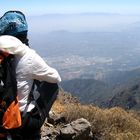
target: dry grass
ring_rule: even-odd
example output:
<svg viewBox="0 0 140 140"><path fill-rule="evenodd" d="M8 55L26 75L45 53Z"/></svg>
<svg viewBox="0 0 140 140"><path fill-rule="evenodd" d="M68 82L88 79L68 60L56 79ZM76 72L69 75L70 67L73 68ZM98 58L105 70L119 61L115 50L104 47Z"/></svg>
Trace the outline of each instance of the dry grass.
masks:
<svg viewBox="0 0 140 140"><path fill-rule="evenodd" d="M90 122L92 126L92 130L94 134L96 140L140 140L140 118L139 113L137 113L133 111L126 112L126 111L118 107L116 107L109 109L101 109L97 107L77 104L69 104L64 106L63 107L64 114L65 116L67 121L70 122L74 120L82 117L86 119Z"/></svg>
<svg viewBox="0 0 140 140"><path fill-rule="evenodd" d="M57 99L53 105L52 110L53 111L57 113L60 114L64 112L65 112L65 108Z"/></svg>

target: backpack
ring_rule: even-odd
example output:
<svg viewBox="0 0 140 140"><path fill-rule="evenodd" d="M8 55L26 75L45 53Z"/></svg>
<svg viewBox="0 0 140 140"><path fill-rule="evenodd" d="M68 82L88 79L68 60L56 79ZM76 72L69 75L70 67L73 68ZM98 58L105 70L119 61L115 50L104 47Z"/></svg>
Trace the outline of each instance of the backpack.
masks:
<svg viewBox="0 0 140 140"><path fill-rule="evenodd" d="M17 91L17 86L15 70L14 61L14 56L12 55L7 56L9 57L4 58L4 59L0 65L0 137L5 135L4 134L10 133L8 132L13 129L18 128L22 125L21 116L18 104ZM0 55L3 55L1 52Z"/></svg>

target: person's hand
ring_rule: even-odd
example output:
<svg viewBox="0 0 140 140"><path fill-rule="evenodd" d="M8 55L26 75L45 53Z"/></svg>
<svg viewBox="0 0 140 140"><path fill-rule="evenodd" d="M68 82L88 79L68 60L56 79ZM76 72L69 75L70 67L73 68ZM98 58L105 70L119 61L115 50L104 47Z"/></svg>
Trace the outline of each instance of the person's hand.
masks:
<svg viewBox="0 0 140 140"><path fill-rule="evenodd" d="M9 56L9 53L0 51L0 64L1 64L5 57Z"/></svg>
<svg viewBox="0 0 140 140"><path fill-rule="evenodd" d="M0 64L1 64L4 58L4 56L0 55Z"/></svg>

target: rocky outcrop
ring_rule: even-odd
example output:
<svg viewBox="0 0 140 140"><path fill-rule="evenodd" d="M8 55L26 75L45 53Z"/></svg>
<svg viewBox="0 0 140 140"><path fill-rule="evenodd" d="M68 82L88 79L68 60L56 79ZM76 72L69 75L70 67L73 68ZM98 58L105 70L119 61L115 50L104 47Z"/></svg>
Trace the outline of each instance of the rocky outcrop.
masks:
<svg viewBox="0 0 140 140"><path fill-rule="evenodd" d="M76 120L72 122L67 124L65 123L64 122L64 118L63 120L61 116L59 120L59 118L55 119L57 120L57 124L54 119L54 121L53 122L52 120L53 124L48 123L48 121L46 122L42 128L42 131L41 136L42 136L41 140L92 140L93 138L92 132L91 130L91 126L90 124L86 119L82 118Z"/></svg>

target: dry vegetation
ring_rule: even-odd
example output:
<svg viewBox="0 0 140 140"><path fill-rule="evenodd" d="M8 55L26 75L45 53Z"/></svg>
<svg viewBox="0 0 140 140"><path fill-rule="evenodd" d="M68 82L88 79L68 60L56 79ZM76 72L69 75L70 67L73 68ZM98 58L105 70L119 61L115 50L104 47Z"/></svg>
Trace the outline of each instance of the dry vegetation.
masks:
<svg viewBox="0 0 140 140"><path fill-rule="evenodd" d="M125 110L119 107L115 107L110 109L101 109L101 108L90 105L82 105L74 98L69 94L65 94L63 95L62 93L61 93L58 99L55 103L53 107L53 110L58 113L63 113L68 123L79 118L84 118L88 120L91 124L93 133L95 137L95 140L140 140L140 112L132 110L125 111ZM66 96L67 95L67 98L63 96L65 95Z"/></svg>
<svg viewBox="0 0 140 140"><path fill-rule="evenodd" d="M109 109L101 109L97 107L84 105L77 104L79 105L72 104L68 104L70 105L65 106L65 110L64 114L66 118L69 122L78 118L80 118L82 117L88 120L91 124L93 133L94 133L96 139L99 140L140 140L140 116L133 111L126 112L126 111L118 107L116 107Z"/></svg>
<svg viewBox="0 0 140 140"><path fill-rule="evenodd" d="M60 113L63 112L65 117L67 121L70 122L74 120L82 117L88 120L91 123L93 134L94 132L95 140L140 140L140 118L139 113L138 113L134 111L130 111L128 112L122 109L123 108L116 107L109 109L103 109L90 105L89 107L88 105L74 104L71 103L67 105L62 105L57 101L54 106L54 110L56 110Z"/></svg>

